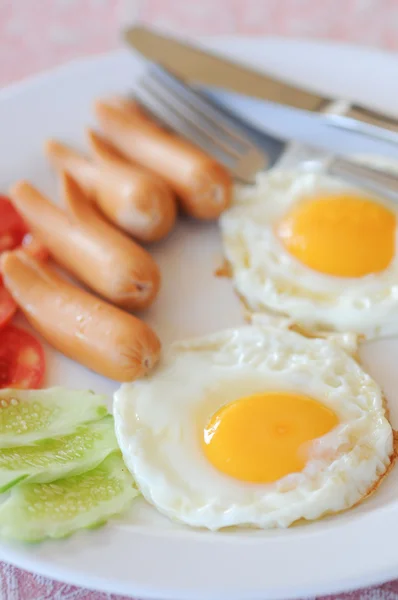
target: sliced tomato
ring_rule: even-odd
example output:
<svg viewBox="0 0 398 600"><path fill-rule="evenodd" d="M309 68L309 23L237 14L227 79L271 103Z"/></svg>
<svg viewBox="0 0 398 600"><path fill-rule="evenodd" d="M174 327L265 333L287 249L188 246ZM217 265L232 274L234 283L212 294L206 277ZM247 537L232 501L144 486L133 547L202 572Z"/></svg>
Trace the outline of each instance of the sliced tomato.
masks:
<svg viewBox="0 0 398 600"><path fill-rule="evenodd" d="M17 309L17 305L8 291L5 287L0 276L0 329L4 327L11 319L15 313Z"/></svg>
<svg viewBox="0 0 398 600"><path fill-rule="evenodd" d="M4 329L0 330L0 388L12 388L35 389L39 388L43 381L45 370L45 358L44 351L40 342L32 335L26 331L11 325L7 325Z"/></svg>
<svg viewBox="0 0 398 600"><path fill-rule="evenodd" d="M37 238L33 237L31 233L27 233L23 238L22 242L22 246L25 252L38 260L43 261L47 260L49 257L49 253L47 249Z"/></svg>
<svg viewBox="0 0 398 600"><path fill-rule="evenodd" d="M24 236L28 231L24 222L7 197L0 195L0 253L6 250L12 249L20 245Z"/></svg>

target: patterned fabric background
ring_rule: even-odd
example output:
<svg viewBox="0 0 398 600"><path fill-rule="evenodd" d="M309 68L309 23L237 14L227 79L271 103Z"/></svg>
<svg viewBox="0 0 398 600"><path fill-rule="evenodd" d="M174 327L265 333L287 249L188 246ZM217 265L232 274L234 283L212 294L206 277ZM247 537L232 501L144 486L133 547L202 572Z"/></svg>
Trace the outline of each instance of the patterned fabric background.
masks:
<svg viewBox="0 0 398 600"><path fill-rule="evenodd" d="M0 85L80 56L106 51L118 46L119 26L138 18L143 21L186 34L210 34L283 35L295 37L325 38L398 50L398 0L147 0L25 0L0 0Z"/></svg>
<svg viewBox="0 0 398 600"><path fill-rule="evenodd" d="M184 35L210 34L279 35L330 39L349 43L362 44L398 51L398 0L159 0L0 0L0 86L78 57L110 50L118 46L118 33L120 26L137 19ZM5 600L126 600L120 596L98 593L52 581L0 563L0 599ZM398 600L398 580L378 587L332 597L337 600Z"/></svg>

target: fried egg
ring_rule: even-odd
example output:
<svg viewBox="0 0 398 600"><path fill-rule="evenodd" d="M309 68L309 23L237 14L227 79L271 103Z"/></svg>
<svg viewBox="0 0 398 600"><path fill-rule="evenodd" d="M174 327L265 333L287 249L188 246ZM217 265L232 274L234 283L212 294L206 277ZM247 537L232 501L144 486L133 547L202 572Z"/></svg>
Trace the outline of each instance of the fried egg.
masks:
<svg viewBox="0 0 398 600"><path fill-rule="evenodd" d="M380 388L337 340L307 337L285 329L261 325L251 325L210 335L199 339L174 344L153 373L146 379L122 386L114 397L114 413L117 438L126 464L145 498L161 512L176 521L192 526L215 530L230 526L252 526L260 528L286 527L301 519L311 520L352 507L373 489L390 464L393 448L392 429L386 417ZM343 342L353 341L341 335Z"/></svg>
<svg viewBox="0 0 398 600"><path fill-rule="evenodd" d="M269 311L291 317L296 323L309 330L353 331L370 338L385 333L398 333L398 292L397 207L384 199L373 197L319 172L277 169L259 176L255 186L238 190L234 204L220 219L225 256L232 270L234 286L250 311Z"/></svg>

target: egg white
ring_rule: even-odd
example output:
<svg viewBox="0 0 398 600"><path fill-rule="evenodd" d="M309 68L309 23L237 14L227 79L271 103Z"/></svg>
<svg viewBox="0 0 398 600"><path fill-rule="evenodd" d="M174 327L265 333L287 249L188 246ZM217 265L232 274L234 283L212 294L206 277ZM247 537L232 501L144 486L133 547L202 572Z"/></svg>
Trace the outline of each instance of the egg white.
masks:
<svg viewBox="0 0 398 600"><path fill-rule="evenodd" d="M117 438L126 464L145 498L160 511L172 519L188 525L215 530L232 525L253 526L261 528L286 527L299 519L316 519L327 513L347 509L359 501L375 484L386 470L393 450L392 429L386 417L380 388L346 351L334 341L323 339L310 339L288 330L255 325L221 332L198 339L176 344L166 353L159 366L147 379L123 385L114 397L114 413ZM339 418L339 426L312 443L310 459L301 473L291 474L271 484L252 484L238 481L218 471L204 456L201 443L204 428L213 414L222 406L241 397L261 392L279 390L292 391L310 396L332 408Z"/></svg>
<svg viewBox="0 0 398 600"><path fill-rule="evenodd" d="M260 174L254 186L237 189L233 206L221 216L220 222L225 256L231 267L235 288L244 301L248 309L254 311L270 311L288 316L308 330L318 331L322 330L351 331L363 334L369 338L382 335L398 333L398 234L396 240L395 255L390 265L382 272L357 278L342 278L320 273L311 269L299 261L287 251L274 233L274 226L292 206L304 197L349 191L355 191L366 197L365 192L349 187L346 183L317 172L306 172L298 169L290 170L275 169L267 173ZM398 216L397 206L377 198L373 200L388 206Z"/></svg>

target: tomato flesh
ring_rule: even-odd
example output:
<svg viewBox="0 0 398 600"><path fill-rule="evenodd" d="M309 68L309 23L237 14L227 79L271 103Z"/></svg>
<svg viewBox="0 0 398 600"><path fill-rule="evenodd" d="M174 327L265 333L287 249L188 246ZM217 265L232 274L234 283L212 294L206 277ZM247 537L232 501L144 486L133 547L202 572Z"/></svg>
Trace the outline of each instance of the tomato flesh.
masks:
<svg viewBox="0 0 398 600"><path fill-rule="evenodd" d="M11 320L17 309L17 305L8 291L5 287L0 276L0 329L2 328Z"/></svg>
<svg viewBox="0 0 398 600"><path fill-rule="evenodd" d="M45 358L44 351L40 342L28 332L24 330L8 324L4 329L0 330L0 388L11 388L36 389L40 387L44 379L45 367Z"/></svg>
<svg viewBox="0 0 398 600"><path fill-rule="evenodd" d="M22 242L24 236L28 231L24 222L7 197L0 195L0 253L6 250L10 250L20 245Z"/></svg>

